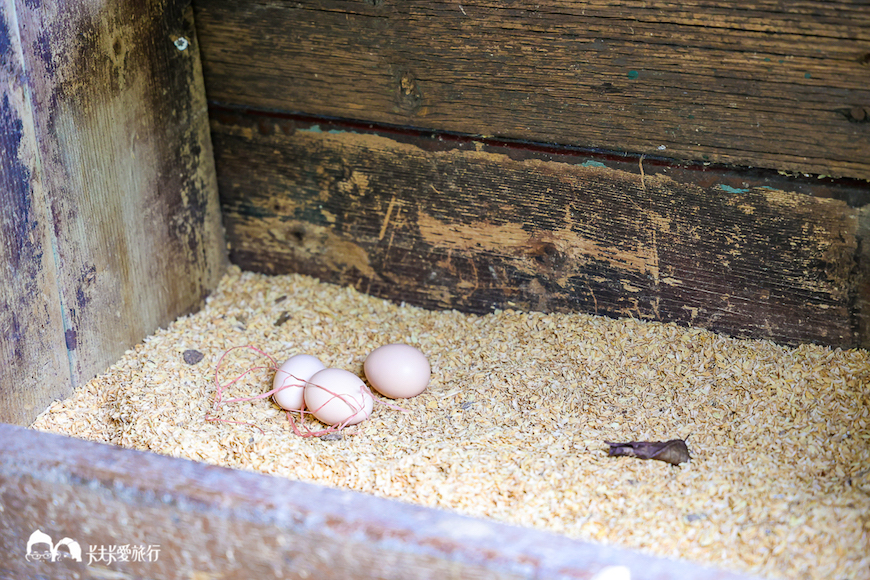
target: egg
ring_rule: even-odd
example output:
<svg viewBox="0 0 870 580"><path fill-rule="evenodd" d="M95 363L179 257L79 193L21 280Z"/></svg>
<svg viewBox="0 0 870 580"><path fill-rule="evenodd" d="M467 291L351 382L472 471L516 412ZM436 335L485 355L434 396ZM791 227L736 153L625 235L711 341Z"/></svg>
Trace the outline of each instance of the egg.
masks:
<svg viewBox="0 0 870 580"><path fill-rule="evenodd" d="M311 355L299 354L287 359L276 372L273 382L273 390L287 386L273 395L274 400L282 409L301 411L304 407L304 386L313 375L326 367L320 360Z"/></svg>
<svg viewBox="0 0 870 580"><path fill-rule="evenodd" d="M316 373L309 379L304 389L304 401L307 408L317 419L329 425L339 424L350 425L356 424L368 418L371 414L373 406L373 396L360 377L346 370L334 368L327 368Z"/></svg>
<svg viewBox="0 0 870 580"><path fill-rule="evenodd" d="M392 398L410 398L420 394L427 388L431 375L431 371L429 363L426 357L419 349L406 344L399 343L381 346L369 354L364 363L365 376L373 388L385 396Z"/></svg>

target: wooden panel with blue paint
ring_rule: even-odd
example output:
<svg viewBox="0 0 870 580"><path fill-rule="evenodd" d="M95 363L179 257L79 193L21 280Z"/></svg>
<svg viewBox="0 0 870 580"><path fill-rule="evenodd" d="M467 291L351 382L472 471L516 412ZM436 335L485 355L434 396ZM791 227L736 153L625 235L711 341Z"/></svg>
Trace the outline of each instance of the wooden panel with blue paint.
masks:
<svg viewBox="0 0 870 580"><path fill-rule="evenodd" d="M0 96L0 266L2 270L0 277L0 422L27 423L53 400L67 396L72 392L57 281L57 272L50 234L52 226L40 177L36 135L25 72L26 68L12 0L1 0L0 5Z"/></svg>
<svg viewBox="0 0 870 580"><path fill-rule="evenodd" d="M0 285L0 301L9 308L0 313L2 358L12 363L0 365L0 420L28 424L50 400L70 392L115 362L126 350L159 327L199 306L222 274L225 255L199 59L190 3L162 0L141 5L116 2L19 2L4 0L0 35L5 79L0 104L3 125L2 196L5 215L0 229L7 273Z"/></svg>
<svg viewBox="0 0 870 580"><path fill-rule="evenodd" d="M867 224L867 191L858 184L819 184L766 172L750 174L709 167L675 167L661 160L533 147L428 134L377 131L367 127L217 108L212 110L212 127L223 210L232 260L243 268L269 273L301 272L387 298L438 309L451 308L480 313L497 308L548 311L576 311L691 324L742 337L767 338L783 343L815 342L846 347L869 344L867 303L869 262L860 242L862 224ZM816 186L825 197L795 192L797 185L811 193Z"/></svg>
<svg viewBox="0 0 870 580"><path fill-rule="evenodd" d="M728 6L702 0L637 2L546 0L534 3L427 0L361 2L345 0L282 2L195 0L207 91L212 102L277 111L311 114L462 133L637 153L802 173L870 179L870 11L864 1L786 3L757 1Z"/></svg>

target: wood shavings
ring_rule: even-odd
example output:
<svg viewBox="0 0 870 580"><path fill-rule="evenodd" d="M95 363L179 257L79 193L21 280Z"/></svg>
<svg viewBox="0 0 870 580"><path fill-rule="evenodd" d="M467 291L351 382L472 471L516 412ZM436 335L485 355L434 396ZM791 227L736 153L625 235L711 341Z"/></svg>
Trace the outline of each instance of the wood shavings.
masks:
<svg viewBox="0 0 870 580"><path fill-rule="evenodd" d="M34 422L34 428L225 466L268 473L454 511L772 578L870 578L870 355L864 350L845 351L809 345L789 349L766 341L735 340L695 328L575 314L500 312L478 317L451 311L432 312L391 303L301 276L268 277L231 269L203 310L155 333L67 400L55 402ZM401 402L407 414L377 404L370 420L344 430L341 438L297 438L280 409L267 398L223 406L220 417L261 427L203 421L214 401L214 368L222 354L235 345L254 344L280 361L300 352L314 354L326 364L362 375L363 360L377 345L406 341L428 354L433 378L424 394ZM618 461L608 458L604 441L663 441L692 434L692 460L675 467L655 461ZM250 373L227 392L227 397L246 398L270 390L272 377L267 369ZM229 378L264 363L256 353L240 351L225 369ZM186 350L198 350L205 358L192 366L183 359Z"/></svg>

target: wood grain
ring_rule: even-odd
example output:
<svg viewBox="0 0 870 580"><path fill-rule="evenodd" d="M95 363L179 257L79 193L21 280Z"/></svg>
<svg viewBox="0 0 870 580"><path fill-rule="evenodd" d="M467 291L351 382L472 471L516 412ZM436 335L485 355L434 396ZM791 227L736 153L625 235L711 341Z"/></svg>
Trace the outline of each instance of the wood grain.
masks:
<svg viewBox="0 0 870 580"><path fill-rule="evenodd" d="M9 555L0 560L0 576L7 578L103 579L119 578L247 580L253 578L319 578L324 580L403 579L531 579L576 580L588 578L607 565L627 566L635 580L738 580L747 577L680 561L661 559L611 546L586 543L543 532L499 524L352 492L109 446L0 424L0 504L6 507L0 523L0 543ZM84 562L30 562L25 559L27 540L36 527L56 541L66 536L80 543ZM100 562L89 566L88 551L122 545L160 547L155 562Z"/></svg>
<svg viewBox="0 0 870 580"><path fill-rule="evenodd" d="M269 273L302 272L390 299L435 308L451 308L480 313L502 308L549 311L576 311L691 324L742 337L767 338L784 343L816 342L841 346L867 345L867 262L860 263L859 228L868 221L867 212L842 200L818 198L758 184L735 187L709 177L705 187L670 174L666 166L646 171L611 168L599 161L526 152L469 141L452 143L435 137L405 137L339 129L247 112L214 112L212 124L220 189L232 260L244 268Z"/></svg>
<svg viewBox="0 0 870 580"><path fill-rule="evenodd" d="M737 8L706 1L588 2L557 0L494 3L475 0L386 0L370 1L328 0L294 2L195 0L208 98L217 103L536 141L824 175L870 179L870 12L863 1L744 2Z"/></svg>
<svg viewBox="0 0 870 580"><path fill-rule="evenodd" d="M72 391L58 291L57 274L51 240L51 221L47 215L46 197L39 175L39 160L34 122L26 79L24 57L17 26L15 6L13 0L0 0L0 133L0 266L2 270L0 277L0 422L26 423L53 400L68 395Z"/></svg>
<svg viewBox="0 0 870 580"><path fill-rule="evenodd" d="M14 392L29 391L41 401L85 382L117 360L125 350L158 328L198 306L220 278L225 257L203 86L190 5L182 0L158 0L143 4L93 1L73 3L41 2L6 2L7 22L20 35L23 66L18 72L32 119L37 159L30 180L39 182L44 198L27 191L18 194L20 203L40 207L34 214L50 235L50 243L21 257L28 262L18 276L27 276L27 267L50 277L49 262L58 269L55 289L25 299L23 286L4 289L7 301L34 300L50 322L44 344L50 355L16 355L11 366L30 376L18 385L2 370L2 419L27 424L42 408L25 408L16 402ZM28 241L20 236L10 242L12 252L26 250ZM54 376L71 381L62 386L51 384ZM174 42L182 36L188 43L182 51ZM16 167L4 157L4 167ZM40 371L45 361L50 371Z"/></svg>

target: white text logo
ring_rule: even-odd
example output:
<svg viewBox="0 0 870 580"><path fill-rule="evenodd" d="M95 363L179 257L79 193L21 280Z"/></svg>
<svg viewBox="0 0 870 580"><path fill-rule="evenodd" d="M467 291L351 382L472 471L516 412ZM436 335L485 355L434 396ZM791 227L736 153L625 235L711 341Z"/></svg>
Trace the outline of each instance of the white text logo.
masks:
<svg viewBox="0 0 870 580"><path fill-rule="evenodd" d="M99 563L110 564L113 562L153 562L157 560L159 555L159 545L137 545L133 546L129 545L111 545L109 546L91 546L88 552L89 561L88 564Z"/></svg>

